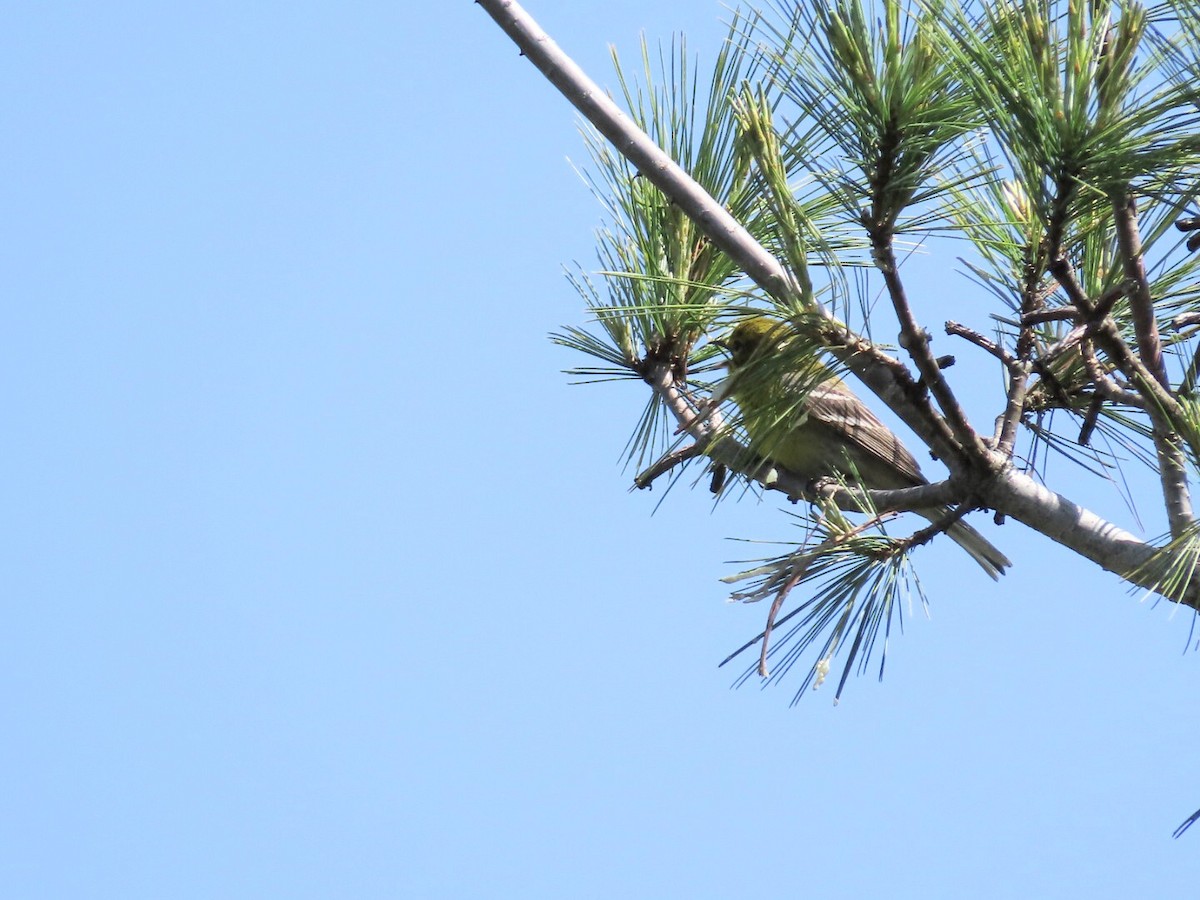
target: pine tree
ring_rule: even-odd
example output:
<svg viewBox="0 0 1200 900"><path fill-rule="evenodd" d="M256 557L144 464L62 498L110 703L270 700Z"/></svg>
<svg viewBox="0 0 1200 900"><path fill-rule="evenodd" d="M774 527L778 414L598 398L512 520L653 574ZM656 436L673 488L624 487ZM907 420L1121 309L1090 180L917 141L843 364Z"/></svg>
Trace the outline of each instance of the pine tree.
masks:
<svg viewBox="0 0 1200 900"><path fill-rule="evenodd" d="M637 379L651 389L628 448L639 488L701 465L715 494L741 496L747 485L798 500L804 542L733 577L737 600L772 600L765 632L749 643L761 652L745 676L779 677L801 658L811 661L802 688L821 682L840 653L839 696L850 671L864 668L910 592L921 593L912 568L913 551L977 510L1018 521L1144 590L1200 610L1200 529L1189 491L1200 462L1200 219L1193 208L1200 182L1200 1L1174 0L1152 6L1132 2L837 0L824 4L778 1L763 11L735 15L710 77L701 81L681 39L654 62L646 45L637 79L614 58L626 114L513 1L478 0L528 57L585 116L591 180L609 215L596 237L601 273L570 278L595 317L591 326L565 328L555 339L595 361L574 371L592 379ZM761 364L755 377L782 379L817 358L894 412L947 471L933 484L898 490L864 490L851 475L808 480L756 453L722 387L724 337L740 320L765 313L789 326L790 340ZM953 358L934 354L931 327L905 276L905 259L916 247L947 265L946 289L974 290L992 306L990 332L950 320L941 326L959 354L985 354L1002 375L994 426L970 422L953 384ZM1122 461L1147 467L1156 477L1166 535L1146 542L1069 498L1077 476L1096 476L1123 490ZM900 328L895 349L874 338L879 295ZM933 507L949 511L932 524L897 513ZM1051 457L1076 463L1049 476ZM774 646L770 634L788 619L793 624ZM805 598L781 615L792 592Z"/></svg>

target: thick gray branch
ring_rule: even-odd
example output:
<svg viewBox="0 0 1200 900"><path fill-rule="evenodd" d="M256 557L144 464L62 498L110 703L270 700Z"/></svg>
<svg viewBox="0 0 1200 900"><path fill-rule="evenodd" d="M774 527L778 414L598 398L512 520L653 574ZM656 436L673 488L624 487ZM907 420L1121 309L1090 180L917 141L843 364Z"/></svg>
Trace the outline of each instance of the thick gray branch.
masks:
<svg viewBox="0 0 1200 900"><path fill-rule="evenodd" d="M790 299L795 287L786 271L776 258L760 245L738 221L716 201L646 134L642 132L605 92L544 32L533 18L514 0L476 0L479 4L515 42L525 56L617 150L679 207L715 245L734 259L754 282L773 296L782 300Z"/></svg>
<svg viewBox="0 0 1200 900"><path fill-rule="evenodd" d="M981 493L985 503L1023 523L1128 581L1153 590L1156 586L1147 582L1147 577L1131 576L1137 569L1148 565L1156 549L1119 527L1046 488L1030 477L1015 471L1010 471L985 486ZM1169 599L1200 609L1200 593L1194 580Z"/></svg>

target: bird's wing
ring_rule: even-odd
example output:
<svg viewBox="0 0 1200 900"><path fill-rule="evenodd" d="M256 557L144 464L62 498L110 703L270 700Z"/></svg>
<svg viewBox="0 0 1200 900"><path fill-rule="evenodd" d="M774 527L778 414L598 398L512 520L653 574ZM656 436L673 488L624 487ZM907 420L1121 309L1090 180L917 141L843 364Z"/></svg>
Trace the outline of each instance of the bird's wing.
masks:
<svg viewBox="0 0 1200 900"><path fill-rule="evenodd" d="M835 383L826 383L816 387L808 395L806 409L810 420L844 435L846 440L853 443L867 456L901 473L915 485L926 483L916 460L900 440L883 422L878 419L862 401L847 389Z"/></svg>

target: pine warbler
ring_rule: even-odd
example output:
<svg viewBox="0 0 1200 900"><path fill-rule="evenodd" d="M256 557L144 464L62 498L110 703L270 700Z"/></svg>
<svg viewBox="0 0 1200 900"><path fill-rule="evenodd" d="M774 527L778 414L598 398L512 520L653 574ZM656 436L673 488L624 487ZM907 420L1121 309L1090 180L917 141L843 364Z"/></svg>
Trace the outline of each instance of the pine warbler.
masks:
<svg viewBox="0 0 1200 900"><path fill-rule="evenodd" d="M753 317L738 324L723 344L730 354L728 394L738 403L753 450L799 476L810 479L839 475L853 479L869 490L896 490L928 484L913 456L898 437L865 406L839 378L815 360L807 361L782 377L761 362L781 350L780 345L792 334L788 326L764 317ZM974 528L960 520L945 530L994 580L1012 563ZM914 510L932 522L947 514L948 507Z"/></svg>

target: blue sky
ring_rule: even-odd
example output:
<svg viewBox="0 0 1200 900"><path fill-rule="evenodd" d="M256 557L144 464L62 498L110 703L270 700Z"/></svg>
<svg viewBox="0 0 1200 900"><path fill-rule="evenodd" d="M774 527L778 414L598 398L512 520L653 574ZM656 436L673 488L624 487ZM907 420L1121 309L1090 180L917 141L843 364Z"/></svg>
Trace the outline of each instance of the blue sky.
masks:
<svg viewBox="0 0 1200 900"><path fill-rule="evenodd" d="M754 554L728 538L788 539L791 527L773 503L711 504L706 492L632 493L618 460L643 398L638 386L572 386L559 370L580 362L545 340L551 329L584 321L561 265L592 260L591 232L601 212L566 160L585 158L572 111L474 3L430 4L11 4L0 11L3 337L0 371L6 421L0 562L6 608L0 633L0 883L9 897L708 897L786 895L923 897L1184 896L1200 879L1200 833L1173 842L1170 830L1200 803L1200 777L1187 761L1199 739L1189 613L1140 601L1113 578L1014 523L994 535L1016 566L998 586L941 546L918 558L933 617L913 616L891 647L887 679L858 678L836 708L827 688L789 709L792 688L728 690L733 674L715 664L760 627L766 609L725 604L726 561ZM590 73L611 85L607 43L633 59L640 30L655 40L680 30L707 61L724 33L718 3L529 2L529 10ZM924 261L931 322L952 315L985 327L988 306ZM983 422L995 414L996 372L957 347L969 410ZM1137 526L1110 490L1082 484L1072 493L1131 529ZM1153 535L1153 484L1137 482Z"/></svg>

